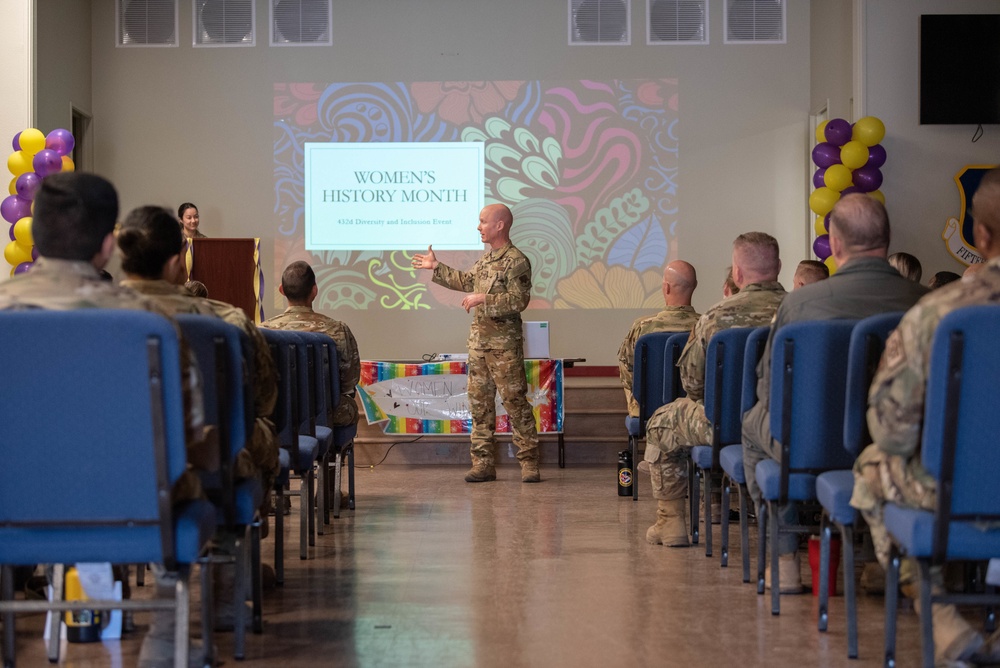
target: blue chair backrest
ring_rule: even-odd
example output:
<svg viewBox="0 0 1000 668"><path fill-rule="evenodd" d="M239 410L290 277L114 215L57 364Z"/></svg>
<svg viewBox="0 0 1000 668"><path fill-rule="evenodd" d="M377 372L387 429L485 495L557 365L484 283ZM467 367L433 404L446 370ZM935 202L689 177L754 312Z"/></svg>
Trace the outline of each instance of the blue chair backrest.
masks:
<svg viewBox="0 0 1000 668"><path fill-rule="evenodd" d="M851 468L855 459L843 449L844 410L848 351L851 332L857 321L853 320L797 321L783 326L774 335L771 348L770 411L771 436L780 442L782 449L783 483L787 483L784 472L819 472L827 470Z"/></svg>
<svg viewBox="0 0 1000 668"><path fill-rule="evenodd" d="M1000 305L962 307L943 317L934 333L927 386L921 453L921 461L926 471L938 480L939 516L959 519L1000 520L1000 495L992 492L1000 476L1000 450L997 446L997 436L1000 432L1000 405L997 381L1000 376L1000 350L997 346L997 333L1000 329ZM944 534L936 537L935 550L940 557L947 542L947 522L937 522Z"/></svg>
<svg viewBox="0 0 1000 668"><path fill-rule="evenodd" d="M742 422L741 399L746 341L755 328L748 327L726 329L718 332L710 339L706 353L704 406L706 417L713 426L713 446L734 444L741 442L741 426Z"/></svg>
<svg viewBox="0 0 1000 668"><path fill-rule="evenodd" d="M295 349L298 357L299 413L298 418L300 427L298 433L307 435L315 436L316 419L320 412L317 391L317 363L316 352L309 338L309 333L297 332L289 332L294 335L298 343Z"/></svg>
<svg viewBox="0 0 1000 668"><path fill-rule="evenodd" d="M741 416L757 403L757 367L762 357L771 327L766 325L755 328L747 338L746 347L744 354L741 396Z"/></svg>
<svg viewBox="0 0 1000 668"><path fill-rule="evenodd" d="M665 345L663 365L664 365L663 376L664 380L661 397L662 405L668 404L678 398L686 396L681 380L678 362L691 332L679 332L672 335L668 338Z"/></svg>
<svg viewBox="0 0 1000 668"><path fill-rule="evenodd" d="M340 397L340 385L336 346L334 341L326 334L315 332L296 332L301 336L313 347L316 364L315 381L316 403L319 409L316 419L317 424L325 426L332 426L332 413L339 403Z"/></svg>
<svg viewBox="0 0 1000 668"><path fill-rule="evenodd" d="M300 339L294 332L263 328L259 329L269 346L278 376L278 396L272 418L282 447L298 449L298 427L301 423L300 418L298 353L297 348L300 344Z"/></svg>
<svg viewBox="0 0 1000 668"><path fill-rule="evenodd" d="M893 312L873 316L860 320L852 331L849 346L847 368L843 447L855 457L871 442L866 418L869 389L888 336L896 327L903 314L902 312Z"/></svg>
<svg viewBox="0 0 1000 668"><path fill-rule="evenodd" d="M676 365L675 351L678 358L687 333L665 332L653 332L639 336L634 351L632 394L640 406L640 434L644 434L646 421L656 409L674 399L666 396L675 386L673 369Z"/></svg>
<svg viewBox="0 0 1000 668"><path fill-rule="evenodd" d="M91 309L72 311L0 311L0 394L3 404L0 439L0 544L30 539L38 562L107 561L109 551L136 556L122 561L169 561L172 557L170 487L186 469L185 426L178 333L172 322L159 315L142 311ZM63 528L81 532L77 540L68 542L58 534Z"/></svg>

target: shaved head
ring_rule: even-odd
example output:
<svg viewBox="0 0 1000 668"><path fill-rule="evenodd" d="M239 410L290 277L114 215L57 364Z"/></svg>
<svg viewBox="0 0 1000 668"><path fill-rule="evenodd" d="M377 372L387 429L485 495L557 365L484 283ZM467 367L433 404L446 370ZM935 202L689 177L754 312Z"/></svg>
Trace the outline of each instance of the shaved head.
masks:
<svg viewBox="0 0 1000 668"><path fill-rule="evenodd" d="M666 305L690 305L691 297L697 285L697 277L695 268L689 263L681 260L670 262L665 268L663 275L663 289Z"/></svg>

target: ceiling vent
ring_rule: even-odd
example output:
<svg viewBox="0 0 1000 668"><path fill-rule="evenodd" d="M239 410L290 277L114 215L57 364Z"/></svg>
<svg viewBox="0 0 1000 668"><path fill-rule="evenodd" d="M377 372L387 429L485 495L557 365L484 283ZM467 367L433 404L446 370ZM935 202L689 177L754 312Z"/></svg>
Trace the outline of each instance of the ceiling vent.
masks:
<svg viewBox="0 0 1000 668"><path fill-rule="evenodd" d="M332 0L270 0L271 46L302 46L306 45L327 46L332 45Z"/></svg>
<svg viewBox="0 0 1000 668"><path fill-rule="evenodd" d="M725 36L724 42L728 44L754 43L761 44L786 44L786 9L785 0L725 0L724 10Z"/></svg>
<svg viewBox="0 0 1000 668"><path fill-rule="evenodd" d="M629 3L624 0L569 0L569 45L588 45L607 44L626 45L630 44L630 20Z"/></svg>
<svg viewBox="0 0 1000 668"><path fill-rule="evenodd" d="M647 44L709 44L707 10L708 0L647 0L647 23L648 29Z"/></svg>
<svg viewBox="0 0 1000 668"><path fill-rule="evenodd" d="M254 0L193 0L194 32L194 46L255 46L255 15Z"/></svg>
<svg viewBox="0 0 1000 668"><path fill-rule="evenodd" d="M116 37L118 46L138 47L147 46L178 46L177 15L178 0L116 0Z"/></svg>

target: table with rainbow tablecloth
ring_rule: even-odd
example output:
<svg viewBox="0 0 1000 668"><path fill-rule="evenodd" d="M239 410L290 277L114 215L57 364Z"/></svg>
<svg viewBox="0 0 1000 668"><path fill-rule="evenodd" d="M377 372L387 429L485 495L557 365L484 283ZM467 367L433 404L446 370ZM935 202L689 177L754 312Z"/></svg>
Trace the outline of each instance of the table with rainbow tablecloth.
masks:
<svg viewBox="0 0 1000 668"><path fill-rule="evenodd" d="M442 435L470 434L472 428L467 389L467 370L465 361L425 362L362 361L358 390L368 423L381 425L385 434ZM524 361L528 384L528 399L533 409L538 433L558 435L560 468L565 464L563 433L564 407L563 371L565 362L560 359L533 359ZM497 405L497 433L511 433L506 412L498 398Z"/></svg>

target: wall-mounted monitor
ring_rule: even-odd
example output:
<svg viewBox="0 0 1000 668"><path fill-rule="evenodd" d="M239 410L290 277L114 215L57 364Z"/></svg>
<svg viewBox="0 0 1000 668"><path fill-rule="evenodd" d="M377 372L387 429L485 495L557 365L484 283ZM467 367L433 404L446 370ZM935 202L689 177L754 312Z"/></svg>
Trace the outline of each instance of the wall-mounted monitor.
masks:
<svg viewBox="0 0 1000 668"><path fill-rule="evenodd" d="M920 23L920 124L1000 124L1000 14L965 14L961 15L922 15Z"/></svg>

